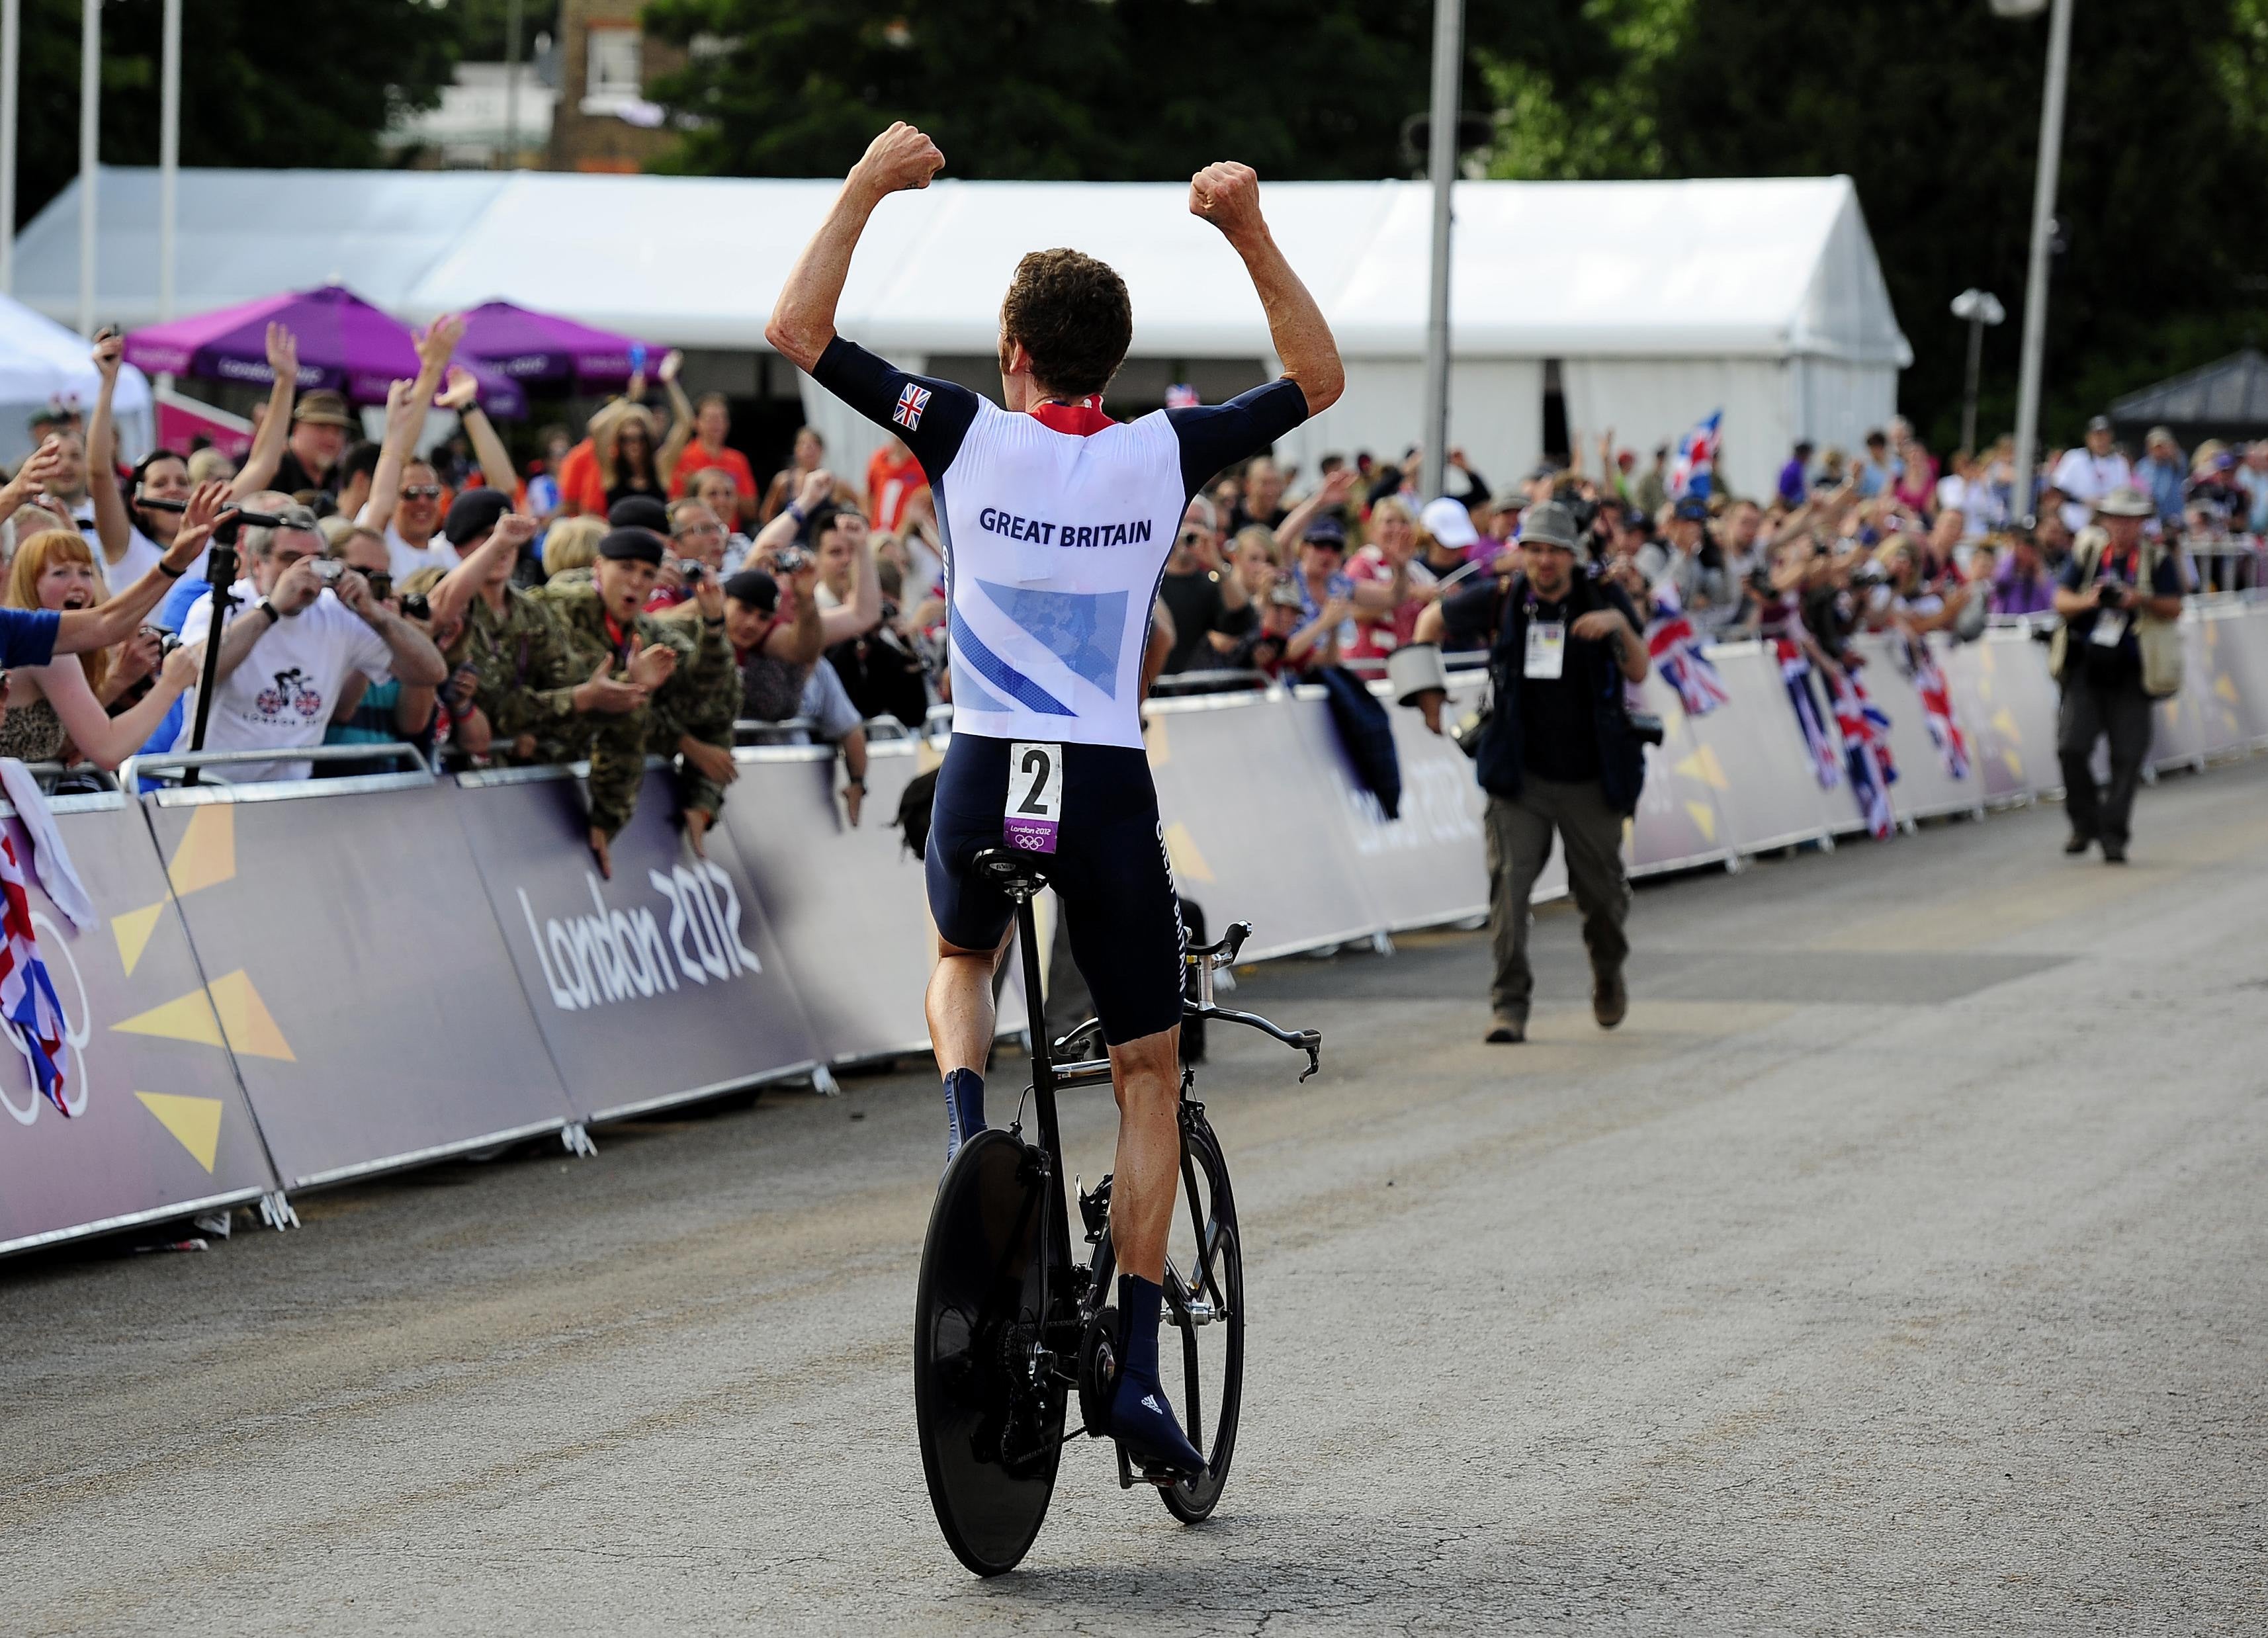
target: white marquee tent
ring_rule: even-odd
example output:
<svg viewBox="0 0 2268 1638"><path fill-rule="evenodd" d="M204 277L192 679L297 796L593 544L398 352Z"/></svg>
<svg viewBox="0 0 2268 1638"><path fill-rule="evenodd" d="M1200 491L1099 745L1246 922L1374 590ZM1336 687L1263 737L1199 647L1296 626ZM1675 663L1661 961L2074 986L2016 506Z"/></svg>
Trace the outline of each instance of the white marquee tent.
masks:
<svg viewBox="0 0 2268 1638"><path fill-rule="evenodd" d="M1722 407L1728 477L1744 492L1765 488L1795 437L1852 444L1895 410L1897 371L1910 361L1852 183L1843 178L1604 183L1459 183L1452 286L1452 437L1501 487L1541 452L1548 364L1556 364L1569 428L1646 451ZM782 278L834 193L833 182L563 174L186 171L181 177L178 310L188 313L335 278L409 320L499 297L686 348L762 353L762 327ZM993 349L998 297L1026 250L1066 243L1107 259L1128 279L1137 319L1128 396L1157 398L1154 383L1195 378L1211 397L1274 371L1263 318L1231 251L1187 211L1181 185L943 182L884 203L861 249L842 307L843 331L906 364L975 381ZM1388 181L1264 185L1270 223L1329 317L1350 365L1347 397L1284 452L1307 466L1327 448L1399 456L1420 426L1429 197L1422 183ZM133 326L155 320L155 172L115 168L103 173L98 277L99 315ZM18 243L18 294L49 315L68 318L77 307L76 186L44 210ZM806 379L803 400L843 462L872 445L870 430Z"/></svg>
<svg viewBox="0 0 2268 1638"><path fill-rule="evenodd" d="M89 341L20 303L0 296L0 459L12 465L31 451L28 421L34 413L51 407L73 406L91 410L99 390L99 378L91 361ZM136 459L150 446L152 401L149 384L139 370L122 364L112 406L122 444L129 459Z"/></svg>

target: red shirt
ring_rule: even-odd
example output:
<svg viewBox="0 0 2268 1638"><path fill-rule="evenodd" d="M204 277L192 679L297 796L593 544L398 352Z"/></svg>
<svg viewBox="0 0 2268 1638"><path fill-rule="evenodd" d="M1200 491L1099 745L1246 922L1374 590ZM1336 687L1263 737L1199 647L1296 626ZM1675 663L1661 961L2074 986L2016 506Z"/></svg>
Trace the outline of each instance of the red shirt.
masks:
<svg viewBox="0 0 2268 1638"><path fill-rule="evenodd" d="M875 529L894 533L901 527L907 507L914 495L929 483L918 462L909 453L901 461L892 462L887 449L878 449L870 459L866 474L867 492L874 514L870 522Z"/></svg>
<svg viewBox="0 0 2268 1638"><path fill-rule="evenodd" d="M1347 657L1381 659L1413 640L1415 626L1425 605L1414 598L1405 599L1388 614L1381 617L1356 616L1358 630L1356 641L1347 650ZM1362 547L1346 565L1347 577L1358 584L1390 584L1394 573L1381 549L1373 545ZM1430 584L1435 577L1424 564L1413 559L1409 567L1409 579L1412 584Z"/></svg>
<svg viewBox="0 0 2268 1638"><path fill-rule="evenodd" d="M712 455L696 437L682 452L668 488L673 497L680 497L689 492L691 480L703 471L713 466L725 470L733 478L741 501L752 505L760 498L752 468L745 454L729 445Z"/></svg>

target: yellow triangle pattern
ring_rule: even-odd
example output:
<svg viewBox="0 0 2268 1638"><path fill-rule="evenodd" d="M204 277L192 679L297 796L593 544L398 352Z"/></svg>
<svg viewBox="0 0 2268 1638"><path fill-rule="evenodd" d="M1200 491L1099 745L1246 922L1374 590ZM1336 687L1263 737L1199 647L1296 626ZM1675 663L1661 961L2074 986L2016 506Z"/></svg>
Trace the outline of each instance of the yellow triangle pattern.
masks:
<svg viewBox="0 0 2268 1638"><path fill-rule="evenodd" d="M2215 679L2214 691L2217 695L2233 706L2239 702L2239 692L2233 678L2226 673L2222 673Z"/></svg>
<svg viewBox="0 0 2268 1638"><path fill-rule="evenodd" d="M211 1004L202 988L111 1025L113 1032L142 1034L219 1047L224 1044Z"/></svg>
<svg viewBox="0 0 2268 1638"><path fill-rule="evenodd" d="M122 914L112 918L111 924L125 973L131 976L146 946L165 906L161 903Z"/></svg>
<svg viewBox="0 0 2268 1638"><path fill-rule="evenodd" d="M1185 824L1177 821L1165 827L1164 837L1167 851L1177 875L1190 880L1211 883L1216 880L1215 875L1195 842Z"/></svg>
<svg viewBox="0 0 2268 1638"><path fill-rule="evenodd" d="M1729 790L1729 781L1712 746L1704 742L1692 754L1682 759L1675 765L1677 772L1718 790Z"/></svg>
<svg viewBox="0 0 2268 1638"><path fill-rule="evenodd" d="M224 1105L221 1099L136 1091L136 1096L210 1174L213 1171Z"/></svg>
<svg viewBox="0 0 2268 1638"><path fill-rule="evenodd" d="M297 1059L245 971L240 969L212 981L209 989L230 1046L239 1054L291 1061Z"/></svg>
<svg viewBox="0 0 2268 1638"><path fill-rule="evenodd" d="M232 880L236 873L232 806L225 803L195 808L169 868L169 879L176 895L184 895Z"/></svg>
<svg viewBox="0 0 2268 1638"><path fill-rule="evenodd" d="M1713 806L1710 804L1688 800L1683 804L1695 825L1707 841L1713 842L1716 826L1716 814Z"/></svg>
<svg viewBox="0 0 2268 1638"><path fill-rule="evenodd" d="M2013 744L2021 745L2021 733L2017 720L2011 710L2005 707L1995 712L1990 722L1997 733Z"/></svg>
<svg viewBox="0 0 2268 1638"><path fill-rule="evenodd" d="M1161 715L1144 724L1144 735L1148 763L1152 769L1165 766L1170 761L1171 754L1169 734L1167 722Z"/></svg>

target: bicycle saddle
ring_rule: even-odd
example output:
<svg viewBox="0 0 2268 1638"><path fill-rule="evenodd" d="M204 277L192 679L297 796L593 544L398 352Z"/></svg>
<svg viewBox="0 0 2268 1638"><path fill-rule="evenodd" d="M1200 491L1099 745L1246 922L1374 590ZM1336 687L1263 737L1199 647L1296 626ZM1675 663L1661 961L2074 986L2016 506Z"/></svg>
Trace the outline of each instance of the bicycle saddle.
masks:
<svg viewBox="0 0 2268 1638"><path fill-rule="evenodd" d="M979 876L1019 901L1029 899L1048 885L1048 878L1041 860L1005 846L991 846L978 851L971 863Z"/></svg>

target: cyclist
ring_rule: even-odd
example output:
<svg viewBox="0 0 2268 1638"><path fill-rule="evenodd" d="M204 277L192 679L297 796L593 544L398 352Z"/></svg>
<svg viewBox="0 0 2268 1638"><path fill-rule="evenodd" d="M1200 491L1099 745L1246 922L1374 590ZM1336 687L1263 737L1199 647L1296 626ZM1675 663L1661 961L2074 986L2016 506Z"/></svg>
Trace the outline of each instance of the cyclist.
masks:
<svg viewBox="0 0 2268 1638"><path fill-rule="evenodd" d="M926 1009L947 1107L947 1154L983 1126L982 1071L994 1032L993 974L1009 946L1012 903L972 870L977 851L1008 841L1049 859L1077 965L1092 989L1109 1054L1120 1118L1111 1205L1111 1232L1120 1267L1121 1370L1110 1428L1152 1479L1167 1482L1204 1471L1158 1381L1157 1341L1166 1243L1179 1184L1178 1041L1184 942L1138 716L1152 601L1188 499L1222 469L1254 455L1340 397L1344 374L1324 316L1270 238L1250 168L1219 162L1193 177L1189 208L1221 231L1252 277L1285 375L1222 405L1159 411L1126 424L1103 415L1101 398L1130 344L1131 308L1123 282L1104 263L1070 249L1034 252L1020 261L1002 305L998 354L1005 410L963 386L901 371L837 334L834 317L856 246L873 210L889 193L926 187L945 159L923 132L898 122L873 140L787 278L765 334L775 349L850 405L904 440L930 481L946 560L954 716L927 846L927 888L940 944Z"/></svg>

